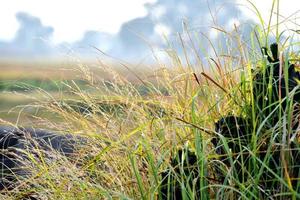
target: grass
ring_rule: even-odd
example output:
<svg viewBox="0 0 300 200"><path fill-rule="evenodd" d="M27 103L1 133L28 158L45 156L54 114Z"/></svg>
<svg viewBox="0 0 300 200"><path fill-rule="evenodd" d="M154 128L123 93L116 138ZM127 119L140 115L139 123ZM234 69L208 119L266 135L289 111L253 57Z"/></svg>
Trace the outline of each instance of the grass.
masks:
<svg viewBox="0 0 300 200"><path fill-rule="evenodd" d="M213 46L221 52L206 63L210 67L185 67L183 63L192 59L187 52L182 60L174 51L169 53L173 64L172 68L161 67L149 72L127 75L126 71L99 63L99 70L105 73L105 78L94 79L100 74L86 67L80 67L82 79L88 87L82 85L75 81L61 82L63 90L49 92L47 88L32 87L32 93L22 94L30 98L30 105L25 107L35 110L30 113L35 126L42 126L61 132L68 132L89 137L90 143L82 147L76 158L69 160L60 155L52 162L45 160L42 153L37 156L31 156L27 166L31 169L33 175L28 178L20 178L20 185L13 190L7 191L0 197L7 199L21 199L35 193L46 199L161 199L160 189L162 180L161 173L166 172L172 174L180 184L183 199L194 199L199 182L201 199L260 199L265 197L277 199L300 199L299 184L294 189L291 185L291 180L298 177L290 177L288 171L293 162L289 154L288 138L295 133L291 129L291 120L292 106L283 112L278 109L263 117L255 105L256 100L253 90L253 77L257 69L265 68L267 63L257 47L257 43L266 45L272 30L279 41L278 23L273 30L269 19L266 25L261 18L262 27L255 30L250 36L250 45L238 37L231 37L232 33L223 32L233 44L225 49L221 46ZM235 154L231 151L228 139L214 131L215 121L229 114L249 118L252 128L247 134L252 141L246 144L239 138L235 142L242 151ZM187 148L196 153L197 161L198 181L189 181L193 176L186 172L183 161L176 166L170 164L178 149ZM263 172L269 172L272 176L271 184L280 184L279 191L268 191L261 186ZM224 162L216 152L211 142L212 137L219 137L228 159L229 165ZM270 165L274 146L278 148L283 159L276 171ZM289 43L282 43L281 50L286 52L285 59L291 56L298 60L298 52L288 52ZM216 165L226 177L222 183L216 181ZM273 115L278 115L278 123L269 128L270 119ZM262 159L259 155L261 146L265 146L266 156ZM281 107L281 102L276 102L275 108ZM21 116L29 113L21 109ZM241 168L236 167L241 157ZM189 52L188 45L184 45L185 51ZM237 61L233 56L238 52ZM239 175L240 171L243 175L242 180ZM275 10L276 1L272 3ZM177 167L180 173L175 173ZM295 43L296 48L300 43ZM45 113L42 117L39 113ZM131 67L126 65L127 70Z"/></svg>

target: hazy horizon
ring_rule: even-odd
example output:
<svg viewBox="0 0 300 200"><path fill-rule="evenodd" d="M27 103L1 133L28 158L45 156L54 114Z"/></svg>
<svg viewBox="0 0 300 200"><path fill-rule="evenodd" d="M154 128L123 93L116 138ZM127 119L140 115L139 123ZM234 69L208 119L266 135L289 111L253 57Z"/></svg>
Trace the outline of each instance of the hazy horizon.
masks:
<svg viewBox="0 0 300 200"><path fill-rule="evenodd" d="M30 0L33 1L11 8L16 11L15 16L17 26L13 23L7 24L3 18L0 24L6 31L5 27L11 28L0 35L0 60L37 60L50 59L57 60L66 59L69 57L77 57L84 60L93 60L100 56L106 57L106 55L119 59L140 61L143 60L151 60L152 50L160 56L164 57L162 50L169 48L164 39L165 36L175 49L178 49L177 45L177 33L183 34L183 22L187 22L189 30L195 32L199 35L204 34L208 36L212 41L218 41L222 40L222 35L211 26L221 27L230 32L234 28L234 24L241 27L241 34L247 35L258 19L255 19L247 1L239 0L232 1L224 0L209 1L203 0L198 1L170 0L145 0L138 3L134 1L127 5L132 7L123 10L120 14L124 19L117 18L119 10L106 11L107 19L103 13L102 19L97 19L97 13L87 14L96 10L88 10L97 5L102 6L102 10L118 8L117 6L107 3L90 1L91 5L80 8L80 0L73 8L63 7L69 5L64 3L57 9L58 16L52 14L50 18L46 12L44 17L41 12L47 8L39 9L43 7L41 3L30 6L26 5L36 0ZM263 9L263 15L270 15L264 7L271 7L272 1L265 1L262 4L255 0L259 9ZM13 11L8 11L5 16L2 12L2 16L11 17ZM64 20L61 11L65 10L65 14L69 21ZM45 19L52 20L52 24L44 24ZM283 15L287 15L287 11L283 5ZM10 36L13 31L12 25L16 29L13 37ZM59 21L66 24L63 30L60 22ZM83 13L76 13L77 9L81 9ZM70 37L70 41L66 40L69 32ZM74 34L68 31L75 29ZM297 1L289 0L290 4ZM58 3L54 0L53 7ZM42 10L36 13L35 10ZM297 12L295 18L295 23L297 23L296 18ZM48 10L54 9L50 7ZM90 17L94 17L93 21Z"/></svg>

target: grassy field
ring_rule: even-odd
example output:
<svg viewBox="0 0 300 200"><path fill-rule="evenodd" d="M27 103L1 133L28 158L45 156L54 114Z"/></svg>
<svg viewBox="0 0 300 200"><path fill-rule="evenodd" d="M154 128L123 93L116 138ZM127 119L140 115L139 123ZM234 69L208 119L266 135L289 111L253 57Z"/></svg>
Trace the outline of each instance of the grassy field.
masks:
<svg viewBox="0 0 300 200"><path fill-rule="evenodd" d="M29 166L33 174L28 178L20 178L18 187L0 194L1 199L21 199L34 194L44 199L163 199L160 188L163 181L161 175L165 172L173 174L181 189L180 198L185 199L195 199L199 192L201 199L300 199L300 185L299 176L292 177L290 171L296 161L293 159L288 141L292 138L299 144L299 128L294 130L291 123L294 107L290 104L293 94L287 97L289 108L279 112L283 100L275 103L279 108L267 116L262 115L255 102L260 98L253 93L255 74L268 66L267 58L262 55L257 43L268 47L270 35L274 35L279 40L278 28L267 23L252 32L247 43L238 37L229 35L232 45L218 55L212 56L206 67L200 67L203 63L184 66L185 61L191 58L175 56L175 50L170 59L173 66L137 69L129 65L106 65L102 63L86 64L71 64L61 67L57 63L45 65L41 63L24 66L19 63L0 63L1 74L0 79L0 114L1 124L8 124L41 127L61 132L67 132L90 138L90 143L82 147L77 157L73 159L67 159L59 155L55 161L48 162L43 159L43 154L36 157L32 156ZM240 137L235 142L214 131L216 121L227 115L240 116L249 120L251 131L243 133L251 138L251 143L242 143ZM174 166L171 161L178 150L187 148L196 155L197 180L190 181L192 172L184 168L184 161ZM299 47L299 43L288 42L279 42L280 52L284 52L285 59L293 58L293 63L299 65L299 52L289 52L289 46ZM224 155L219 155L210 140L217 137L225 151ZM280 152L280 162L275 169L270 161L277 150ZM235 154L229 147L233 141L241 151ZM265 180L273 186L278 185L275 191L265 187ZM271 126L271 119L276 115L277 122ZM262 147L265 151L264 158L260 157ZM225 176L222 182L217 180L218 176ZM271 174L269 179L264 176L264 172ZM236 165L240 161L246 165ZM294 148L299 152L299 145ZM222 161L222 156L228 158Z"/></svg>
<svg viewBox="0 0 300 200"><path fill-rule="evenodd" d="M0 69L2 73L0 75L0 118L4 121L14 124L22 125L35 124L34 118L39 116L40 112L33 108L35 103L42 101L51 101L55 99L55 101L72 100L77 99L78 101L82 98L76 95L73 87L77 87L81 90L88 91L91 95L102 96L105 94L104 90L100 90L98 86L106 87L106 85L110 85L112 72L114 70L118 71L118 73L133 84L142 93L147 92L147 87L137 84L137 79L134 74L130 73L126 68L122 68L116 64L111 69L98 63L75 63L71 61L55 61L48 63L40 61L32 62L26 62L7 60L9 61L0 61ZM154 79L150 77L153 75L148 69L133 69L139 74L143 74L149 80ZM55 118L51 119L55 121ZM48 113L47 115L52 115Z"/></svg>

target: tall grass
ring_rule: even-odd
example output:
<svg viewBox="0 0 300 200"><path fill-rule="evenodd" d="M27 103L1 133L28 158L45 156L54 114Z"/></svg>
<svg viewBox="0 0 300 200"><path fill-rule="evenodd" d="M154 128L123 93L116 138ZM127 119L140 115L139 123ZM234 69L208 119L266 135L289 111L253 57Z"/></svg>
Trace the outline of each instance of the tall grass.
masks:
<svg viewBox="0 0 300 200"><path fill-rule="evenodd" d="M46 91L41 89L37 90L42 96L48 96L47 100L38 101L32 107L59 117L59 121L52 121L42 117L39 122L46 123L52 129L63 132L68 132L89 137L90 143L81 149L77 157L71 160L59 156L53 162L43 162L42 153L39 158L33 157L29 165L33 175L20 181L20 185L13 190L7 191L0 197L7 199L21 199L29 195L35 194L46 199L163 199L160 191L162 179L161 173L166 172L173 175L180 186L182 199L194 199L197 195L197 188L200 188L200 199L259 199L263 198L284 199L300 199L300 180L295 189L291 185L291 180L298 177L289 177L287 172L290 163L289 148L283 148L294 133L291 129L292 113L292 94L285 100L290 103L287 110L280 111L281 102L276 102L275 108L267 116L263 116L254 104L257 100L253 90L253 78L257 69L264 69L267 65L266 58L263 58L257 44L268 45L270 36L274 29L271 25L271 18L276 4L274 0L270 19L266 24L253 4L262 25L255 28L249 37L250 41L244 41L238 33L238 27L232 33L221 30L228 40L227 50L222 46L212 46L217 54L204 64L197 56L197 64L192 66L188 48L197 48L196 43L182 45L185 50L185 57L181 58L174 50L168 52L174 66L170 68L156 68L151 75L133 74L135 81L130 80L110 66L99 62L99 67L111 76L110 80L96 80L88 67L81 66L80 69L89 89L83 89L75 82L64 83L64 87L68 89L68 96L64 95L66 89L61 94L61 98L54 98ZM251 142L246 144L239 138L235 142L242 151L234 155L228 145L230 141L215 131L215 121L229 114L250 118L251 128L247 134ZM184 168L184 154L177 166L171 165L171 160L179 149L189 149L196 154L197 160L196 170L198 177L189 184L195 172L195 166L188 170ZM266 171L274 177L270 184L280 184L280 191L267 191L261 185L262 176ZM269 164L275 147L279 146L283 160L275 171ZM210 141L214 137L219 137L227 155L217 155ZM285 52L285 61L292 54L294 60L298 58L297 52L289 52L289 43L283 42L280 49ZM279 119L275 126L269 127L270 121L274 115L278 115ZM279 21L275 27L276 41L280 42ZM263 160L259 155L260 146L267 146ZM223 182L218 181L219 172L226 177ZM221 156L228 158L229 165L222 161ZM169 180L169 188L173 187L173 182ZM239 160L241 160L241 168L237 168ZM126 65L126 68L132 71L131 66ZM272 105L264 105L265 109ZM185 67L185 61L189 66ZM175 173L179 169L180 173Z"/></svg>

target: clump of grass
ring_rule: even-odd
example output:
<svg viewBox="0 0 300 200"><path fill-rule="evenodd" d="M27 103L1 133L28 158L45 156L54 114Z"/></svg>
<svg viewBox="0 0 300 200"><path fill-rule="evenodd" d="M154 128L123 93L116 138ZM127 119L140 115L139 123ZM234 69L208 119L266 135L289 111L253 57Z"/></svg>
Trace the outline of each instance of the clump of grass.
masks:
<svg viewBox="0 0 300 200"><path fill-rule="evenodd" d="M253 90L254 82L253 69L267 67L267 62L261 55L256 43L267 45L269 36L272 30L269 22L266 29L261 18L263 28L254 30L250 37L251 47L239 37L229 37L233 34L222 31L228 38L232 44L226 51L210 59L208 63L211 68L197 68L190 65L184 68L183 63L190 60L187 56L182 59L177 55L175 50L168 52L174 64L173 68L157 68L150 77L134 73L130 80L112 67L99 63L99 67L112 77L110 80L95 80L93 73L85 66L80 67L84 79L91 89L83 89L75 82L64 83L64 88L68 88L68 93L73 95L54 98L46 91L38 90L42 96L48 96L48 100L38 101L32 106L60 117L60 121L42 120L58 131L68 132L89 137L92 142L73 160L61 158L52 163L37 163L32 166L33 177L21 181L21 186L5 193L5 198L20 199L27 195L36 194L47 199L96 199L100 198L111 199L165 199L161 192L162 182L162 173L171 174L179 187L181 199L193 199L197 197L204 199L259 199L265 197L287 199L299 199L299 180L294 188L291 184L293 177L289 177L287 170L292 162L288 152L289 148L287 140L297 134L291 129L292 111L292 101L287 100L289 108L281 112L279 108L265 117L255 104L257 100ZM215 121L229 114L250 119L245 135L249 135L251 143L244 143L239 137L234 142L229 140L215 131ZM194 153L196 160L188 170L185 163L189 153L182 153L174 164L172 161L179 149L186 149ZM276 168L270 166L274 146L278 147L282 160ZM267 181L269 177L261 178L266 171L272 178L270 185L279 185L275 191L266 190L260 180ZM220 147L224 149L225 155L218 155L210 140L217 137L221 140ZM299 57L296 53L285 51L289 46L284 41L281 51L287 52L284 59L288 61L290 52L295 60ZM232 142L237 145L240 152L233 152L230 147ZM262 145L266 151L263 159L258 155ZM175 185L171 180L164 186L170 190ZM270 121L275 112L278 117L278 124ZM280 38L276 28L276 39L279 43ZM240 52L237 60L232 55ZM225 179L220 182L218 173ZM130 65L125 68L132 72ZM281 102L275 103L280 107ZM265 109L271 105L264 105ZM286 144L288 148L281 148ZM226 162L222 157L226 156Z"/></svg>

